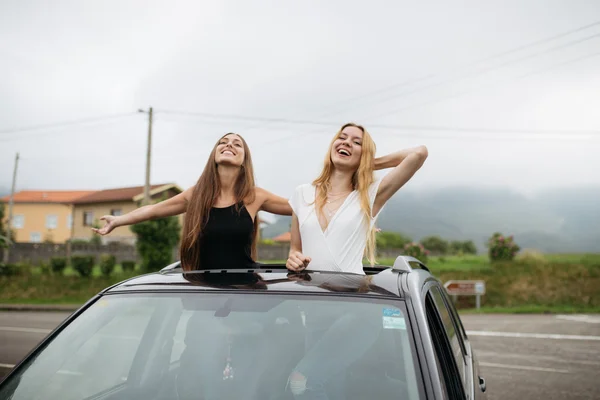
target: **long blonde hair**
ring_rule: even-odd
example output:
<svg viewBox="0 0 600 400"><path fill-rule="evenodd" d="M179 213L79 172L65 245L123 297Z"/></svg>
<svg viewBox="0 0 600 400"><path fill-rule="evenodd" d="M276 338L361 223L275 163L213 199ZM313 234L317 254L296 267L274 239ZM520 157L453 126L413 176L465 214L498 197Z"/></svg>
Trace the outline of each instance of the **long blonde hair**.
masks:
<svg viewBox="0 0 600 400"><path fill-rule="evenodd" d="M331 151L335 141L338 139L344 129L348 127L355 127L361 130L363 134L362 143L362 152L359 166L352 176L352 189L359 192L361 208L364 213L364 217L369 227L372 214L369 195L369 187L375 181L374 170L374 163L376 148L374 141L368 132L361 126L354 123L347 123L341 127L331 141L328 151L324 160L324 166L320 174L312 183L318 188L315 200L316 208L321 214L327 199L327 194L330 189L330 179L334 169L334 165L331 156ZM375 242L375 228L371 227L368 232L365 255L371 265L375 264L376 243Z"/></svg>

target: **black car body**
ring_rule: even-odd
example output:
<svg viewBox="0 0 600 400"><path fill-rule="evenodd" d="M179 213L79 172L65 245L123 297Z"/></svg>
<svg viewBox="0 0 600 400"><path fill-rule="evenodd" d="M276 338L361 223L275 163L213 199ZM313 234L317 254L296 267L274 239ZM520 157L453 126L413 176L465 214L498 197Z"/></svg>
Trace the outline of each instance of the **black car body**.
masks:
<svg viewBox="0 0 600 400"><path fill-rule="evenodd" d="M0 384L0 399L184 399L215 398L248 399L294 399L289 375L308 362L314 377L330 377L337 382L335 388L324 378L325 391L334 390L343 399L485 399L485 382L480 376L478 363L457 312L441 284L419 260L401 255L392 267L365 268L366 275L314 271L290 274L284 266L264 264L253 270L218 270L183 272L177 262L159 272L133 278L106 289L73 314L44 339ZM315 342L310 339L316 332L320 335ZM311 350L313 346L322 346L318 352Z"/></svg>

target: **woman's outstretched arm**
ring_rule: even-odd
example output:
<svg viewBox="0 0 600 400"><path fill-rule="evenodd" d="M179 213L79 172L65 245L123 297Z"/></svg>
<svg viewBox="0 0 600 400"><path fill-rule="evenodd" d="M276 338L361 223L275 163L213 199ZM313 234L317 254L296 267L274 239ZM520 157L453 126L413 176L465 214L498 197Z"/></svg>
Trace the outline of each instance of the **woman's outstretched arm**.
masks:
<svg viewBox="0 0 600 400"><path fill-rule="evenodd" d="M92 228L93 231L101 235L107 235L113 230L118 227L136 224L144 221L168 217L181 214L185 212L193 190L195 188L189 188L183 192L167 200L154 204L144 206L121 216L116 216L106 215L99 218L107 223L100 229Z"/></svg>
<svg viewBox="0 0 600 400"><path fill-rule="evenodd" d="M290 205L288 200L280 196L274 194L266 190L261 188L257 188L257 194L261 199L262 204L261 205L260 210L279 215L284 215L288 216L292 215L292 209Z"/></svg>

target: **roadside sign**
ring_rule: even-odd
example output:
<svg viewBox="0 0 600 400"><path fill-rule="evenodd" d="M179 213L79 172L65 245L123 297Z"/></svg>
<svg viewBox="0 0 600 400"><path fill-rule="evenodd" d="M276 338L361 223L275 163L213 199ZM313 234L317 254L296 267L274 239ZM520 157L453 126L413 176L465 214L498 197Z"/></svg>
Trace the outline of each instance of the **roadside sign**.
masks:
<svg viewBox="0 0 600 400"><path fill-rule="evenodd" d="M476 296L476 308L479 309L480 307L480 297L485 294L486 290L485 281L477 280L458 280L452 281L452 280L445 283L444 286L448 294L452 296L456 300L456 296Z"/></svg>
<svg viewBox="0 0 600 400"><path fill-rule="evenodd" d="M445 283L444 286L446 290L449 295L485 295L485 281L471 280L452 280Z"/></svg>

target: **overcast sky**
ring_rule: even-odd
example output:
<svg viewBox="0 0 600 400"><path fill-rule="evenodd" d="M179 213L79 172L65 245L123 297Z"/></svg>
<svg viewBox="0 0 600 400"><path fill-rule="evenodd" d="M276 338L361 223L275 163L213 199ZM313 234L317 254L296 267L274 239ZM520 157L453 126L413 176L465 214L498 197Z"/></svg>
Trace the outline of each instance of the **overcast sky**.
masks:
<svg viewBox="0 0 600 400"><path fill-rule="evenodd" d="M350 120L364 124L376 140L379 155L421 143L429 146L429 160L408 186L410 190L453 185L482 185L507 186L524 193L555 186L600 185L600 23L551 40L544 40L600 21L600 1L594 0L398 1L308 0L294 1L53 1L5 0L0 3L0 187L10 187L15 152L21 153L17 189L95 189L144 184L147 116L135 110L152 106L155 111L152 183L174 182L185 188L195 183L217 138L230 130L244 135L251 147L258 184L287 198L296 185L310 181L318 173L330 139L340 125ZM32 130L16 130L33 126L126 113L132 115L95 122ZM185 116L172 111L225 115L230 117ZM293 120L286 123L272 123L261 119Z"/></svg>

